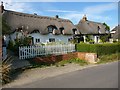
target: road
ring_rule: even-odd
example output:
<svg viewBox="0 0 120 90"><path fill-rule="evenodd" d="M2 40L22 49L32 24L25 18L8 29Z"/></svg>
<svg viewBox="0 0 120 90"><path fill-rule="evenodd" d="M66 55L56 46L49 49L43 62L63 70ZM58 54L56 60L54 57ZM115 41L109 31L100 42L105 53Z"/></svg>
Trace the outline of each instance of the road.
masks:
<svg viewBox="0 0 120 90"><path fill-rule="evenodd" d="M20 86L16 86L16 88L44 88L118 88L118 62L114 62L112 63L99 65L94 67L88 68L81 70L76 71L69 73L61 75L55 77L47 78L42 80L38 80L34 82L24 85Z"/></svg>

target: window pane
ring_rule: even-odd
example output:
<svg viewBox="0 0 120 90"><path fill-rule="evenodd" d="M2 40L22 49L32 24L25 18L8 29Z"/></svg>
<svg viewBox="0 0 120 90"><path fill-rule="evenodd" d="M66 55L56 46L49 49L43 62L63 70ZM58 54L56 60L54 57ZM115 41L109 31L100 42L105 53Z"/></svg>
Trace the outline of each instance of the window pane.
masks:
<svg viewBox="0 0 120 90"><path fill-rule="evenodd" d="M55 38L51 38L50 37L49 42L55 42Z"/></svg>

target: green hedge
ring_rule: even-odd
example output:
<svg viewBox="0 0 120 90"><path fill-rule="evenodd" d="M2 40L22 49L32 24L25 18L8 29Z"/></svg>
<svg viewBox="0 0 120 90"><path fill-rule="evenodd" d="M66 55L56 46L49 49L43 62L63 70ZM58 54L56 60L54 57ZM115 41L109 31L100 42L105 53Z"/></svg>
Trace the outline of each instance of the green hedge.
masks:
<svg viewBox="0 0 120 90"><path fill-rule="evenodd" d="M82 52L87 52L96 53L99 55L97 56L104 55L111 54L120 52L120 43L114 43L110 44L112 43L98 44L90 44L80 43L76 45L76 47L77 51Z"/></svg>

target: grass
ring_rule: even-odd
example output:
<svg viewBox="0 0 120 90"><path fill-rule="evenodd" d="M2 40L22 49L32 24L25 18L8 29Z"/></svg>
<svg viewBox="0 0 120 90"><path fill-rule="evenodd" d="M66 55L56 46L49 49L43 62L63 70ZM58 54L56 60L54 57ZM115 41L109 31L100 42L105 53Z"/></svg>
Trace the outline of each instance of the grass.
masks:
<svg viewBox="0 0 120 90"><path fill-rule="evenodd" d="M41 68L50 66L54 66L59 67L60 66L64 66L69 63L75 63L80 65L81 66L82 66L90 64L88 62L84 60L80 60L79 58L74 58L76 59L67 60L63 60L59 62L52 64L39 63L35 63L34 61L30 59L31 60L27 60L31 63L32 67L30 68L37 68L37 67Z"/></svg>
<svg viewBox="0 0 120 90"><path fill-rule="evenodd" d="M34 59L27 59L31 65L31 68L39 68L37 67L42 68L50 66L53 66L55 64L51 64L41 63L37 63L34 61L32 60Z"/></svg>
<svg viewBox="0 0 120 90"><path fill-rule="evenodd" d="M120 53L114 53L116 54L104 55L100 56L99 59L100 59L98 63L97 64L105 63L117 61L119 60Z"/></svg>
<svg viewBox="0 0 120 90"><path fill-rule="evenodd" d="M66 64L71 63L80 64L78 65L82 66L90 64L88 62L84 60L80 60L79 58L75 58L77 59L65 60L61 61L55 64L57 68L58 67L61 66L65 66Z"/></svg>

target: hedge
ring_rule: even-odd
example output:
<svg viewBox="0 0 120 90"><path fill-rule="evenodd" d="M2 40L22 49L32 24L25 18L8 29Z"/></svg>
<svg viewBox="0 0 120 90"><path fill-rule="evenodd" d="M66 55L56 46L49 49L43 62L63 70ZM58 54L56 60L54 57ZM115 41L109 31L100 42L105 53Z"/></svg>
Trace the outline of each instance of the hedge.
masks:
<svg viewBox="0 0 120 90"><path fill-rule="evenodd" d="M120 52L120 43L112 43L98 44L92 44L78 43L80 44L76 44L76 48L78 52L87 52L96 53L99 55L97 56L104 55L111 54Z"/></svg>

